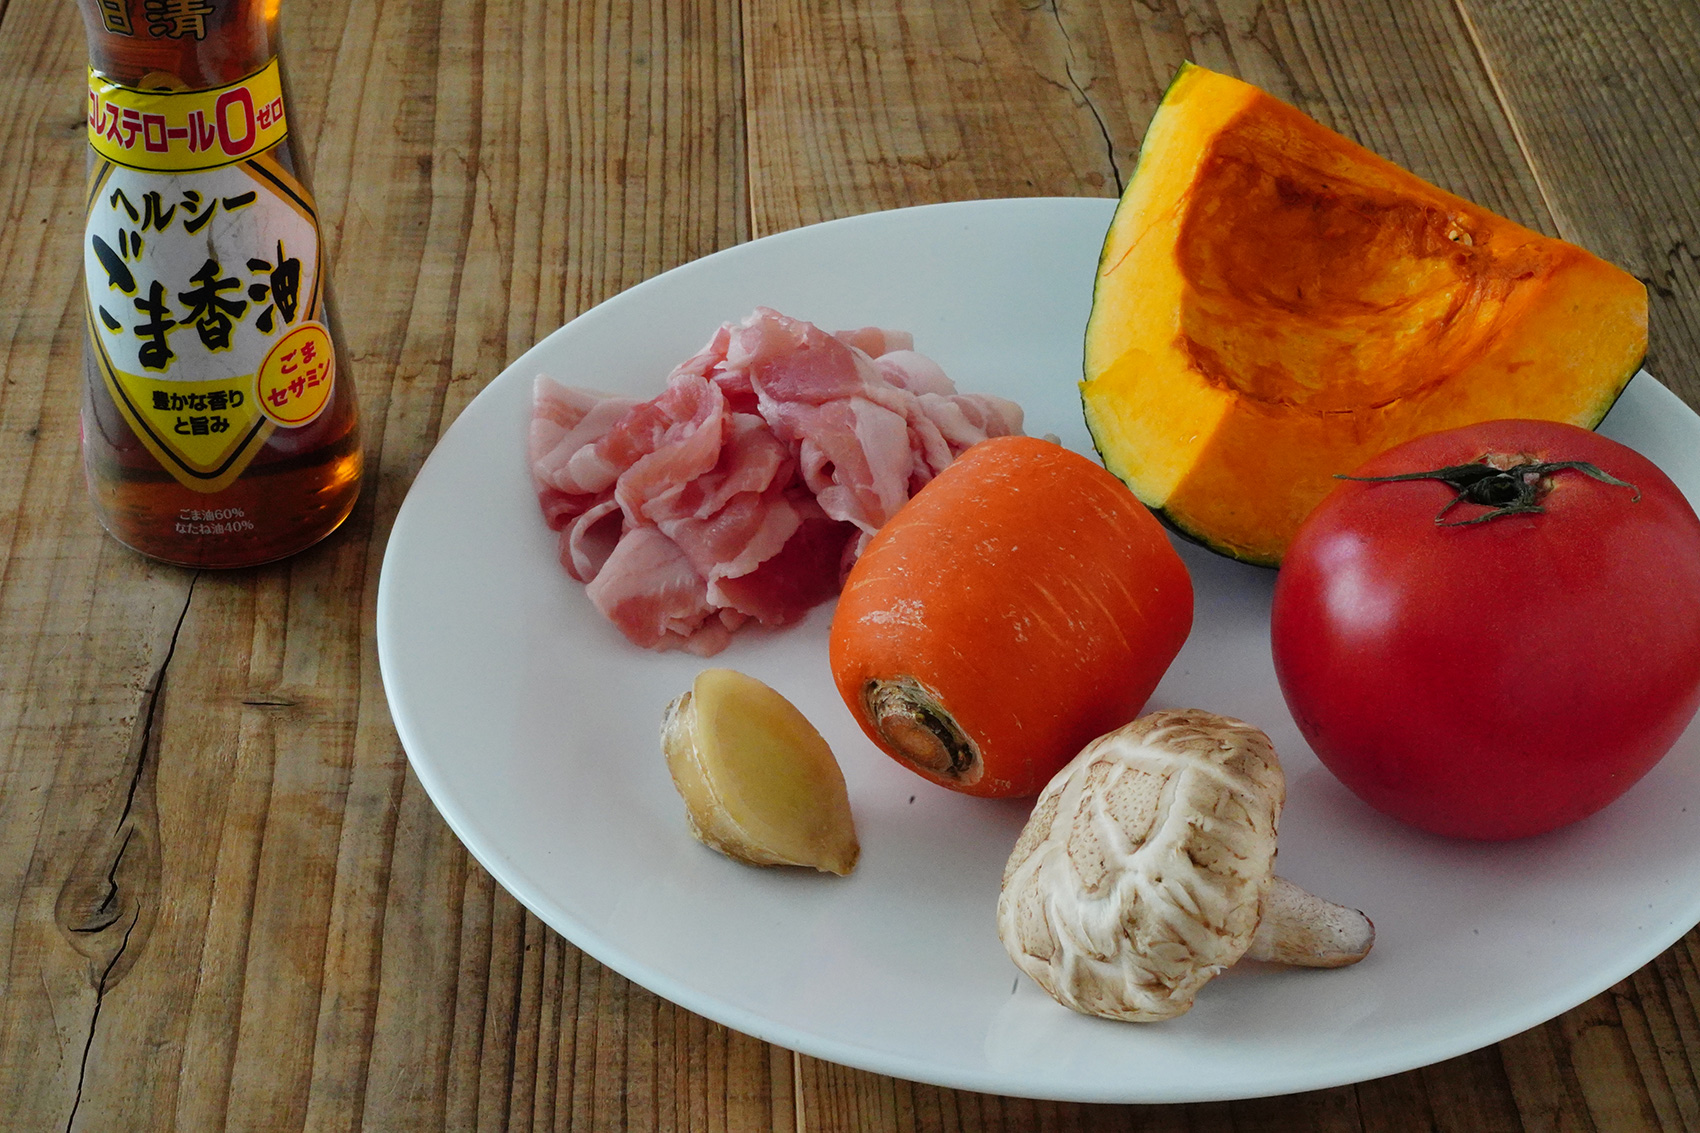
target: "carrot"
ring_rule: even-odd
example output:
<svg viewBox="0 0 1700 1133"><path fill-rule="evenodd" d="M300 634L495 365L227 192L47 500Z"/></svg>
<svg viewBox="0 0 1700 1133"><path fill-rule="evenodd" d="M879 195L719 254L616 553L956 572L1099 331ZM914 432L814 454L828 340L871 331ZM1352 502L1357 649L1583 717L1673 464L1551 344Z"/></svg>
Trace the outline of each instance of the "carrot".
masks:
<svg viewBox="0 0 1700 1133"><path fill-rule="evenodd" d="M1189 574L1156 520L1122 483L1096 463L1047 440L1002 436L976 444L911 499L876 535L848 576L830 630L830 663L839 692L866 734L886 753L938 784L973 795L1008 798L1034 795L1089 741L1133 719L1179 651L1192 625L1193 597Z"/></svg>

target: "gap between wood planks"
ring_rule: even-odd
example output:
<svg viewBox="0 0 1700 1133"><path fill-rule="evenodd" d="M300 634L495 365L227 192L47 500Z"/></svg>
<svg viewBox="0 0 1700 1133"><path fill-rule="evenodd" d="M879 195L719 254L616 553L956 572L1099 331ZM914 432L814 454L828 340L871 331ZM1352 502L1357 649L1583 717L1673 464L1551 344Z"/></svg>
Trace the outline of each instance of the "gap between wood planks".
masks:
<svg viewBox="0 0 1700 1133"><path fill-rule="evenodd" d="M1063 42L1064 48L1064 71L1073 90L1092 115L1102 137L1109 166L1116 184L1116 195L1119 199L1125 191L1125 183L1116 157L1113 139L1104 117L1088 92L1075 75L1073 42L1061 17L1059 0L1045 0L1044 9L1051 17Z"/></svg>
<svg viewBox="0 0 1700 1133"><path fill-rule="evenodd" d="M1493 92L1495 101L1507 121L1519 151L1540 195L1542 204L1557 233L1564 239L1575 240L1576 233L1564 231L1568 226L1558 211L1519 119L1507 95L1502 82L1464 0L1453 0L1453 4Z"/></svg>
<svg viewBox="0 0 1700 1133"><path fill-rule="evenodd" d="M119 880L119 871L140 831L140 853L158 855L157 813L150 800L141 799L148 776L156 772L160 752L157 728L168 672L201 572L193 573L162 660L142 692L142 701L126 760L130 766L123 804L104 839L97 830L72 873L63 883L55 909L57 925L75 949L91 961L91 980L95 996L79 1066L76 1090L66 1126L67 1133L74 1128L82 1100L90 1057L105 997L122 965L127 972L146 942L159 894L145 883L133 887ZM126 920L114 948L112 930ZM132 936L140 926L144 931L132 950ZM104 863L86 871L84 864ZM138 801L146 802L138 815Z"/></svg>
<svg viewBox="0 0 1700 1133"><path fill-rule="evenodd" d="M800 1052L791 1051L794 1123L796 1133L806 1133L806 1121L804 1109L804 1089L803 1085Z"/></svg>

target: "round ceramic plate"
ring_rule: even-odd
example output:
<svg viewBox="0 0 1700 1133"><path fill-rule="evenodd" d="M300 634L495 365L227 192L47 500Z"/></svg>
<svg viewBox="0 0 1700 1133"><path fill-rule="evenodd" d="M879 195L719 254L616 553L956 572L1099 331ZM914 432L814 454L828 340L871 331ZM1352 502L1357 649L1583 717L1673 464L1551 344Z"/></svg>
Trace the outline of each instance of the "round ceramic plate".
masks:
<svg viewBox="0 0 1700 1133"><path fill-rule="evenodd" d="M1026 406L1028 429L1090 454L1076 390L1096 256L1114 201L1030 198L927 206L836 221L740 245L646 281L560 328L493 381L449 429L415 481L393 528L379 585L377 629L383 678L397 729L419 778L451 827L495 878L544 921L595 958L662 996L741 1031L811 1055L897 1077L993 1093L1088 1101L1175 1102L1267 1095L1352 1082L1413 1068L1495 1042L1566 1010L1646 964L1700 918L1700 727L1626 797L1592 819L1555 834L1512 844L1474 844L1430 838L1370 812L1321 768L1296 731L1272 675L1266 621L1274 574L1182 545L1197 591L1196 629L1150 706L1201 706L1252 721L1271 734L1288 772L1289 801L1281 822L1281 872L1320 895L1368 911L1379 929L1375 951L1359 966L1328 972L1239 965L1208 985L1190 1015L1158 1025L1118 1024L1070 1013L1015 970L993 926L1001 872L1027 807L954 795L909 774L866 742L831 686L826 647L830 605L783 632L744 632L713 663L748 671L792 699L833 744L846 776L864 855L850 878L741 866L693 841L658 748L659 716L705 662L631 647L563 573L529 485L524 446L534 376L648 398L722 324L764 304L832 329L879 325L909 330L964 391L997 392ZM1700 418L1644 374L1615 408L1604 430L1649 454L1700 500Z"/></svg>

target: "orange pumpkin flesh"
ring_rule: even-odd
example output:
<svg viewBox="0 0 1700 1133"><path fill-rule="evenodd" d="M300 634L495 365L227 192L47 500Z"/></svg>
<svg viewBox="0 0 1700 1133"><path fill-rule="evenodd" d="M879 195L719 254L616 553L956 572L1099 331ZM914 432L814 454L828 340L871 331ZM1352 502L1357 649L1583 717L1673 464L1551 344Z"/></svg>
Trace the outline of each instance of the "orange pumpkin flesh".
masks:
<svg viewBox="0 0 1700 1133"><path fill-rule="evenodd" d="M1106 465L1178 528L1215 549L1250 562L1277 564L1301 521L1333 485L1332 477L1415 435L1492 418L1532 417L1594 427L1638 368L1646 348L1646 292L1637 280L1576 246L1535 233L1423 181L1246 83L1187 64L1172 84L1148 130L1136 172L1117 210L1103 249L1086 339L1083 396L1087 423Z"/></svg>

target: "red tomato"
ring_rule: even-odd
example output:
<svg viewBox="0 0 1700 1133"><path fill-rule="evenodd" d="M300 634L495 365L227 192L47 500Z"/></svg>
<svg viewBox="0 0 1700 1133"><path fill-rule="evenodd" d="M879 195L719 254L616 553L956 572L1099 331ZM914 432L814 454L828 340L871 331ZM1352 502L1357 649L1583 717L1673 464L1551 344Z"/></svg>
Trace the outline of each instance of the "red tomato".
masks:
<svg viewBox="0 0 1700 1133"><path fill-rule="evenodd" d="M1495 466L1584 461L1624 484L1607 483L1575 468L1535 468L1507 477L1487 470L1474 493L1509 500L1527 485L1523 508L1497 515L1441 480L1343 481L1305 521L1282 564L1273 596L1272 641L1276 673L1297 724L1323 763L1362 799L1389 815L1435 833L1485 839L1515 838L1554 829L1597 811L1621 795L1668 751L1700 707L1700 521L1677 487L1653 463L1618 442L1568 424L1503 420L1426 435L1391 449L1359 469L1356 476L1390 476L1487 462Z"/></svg>

